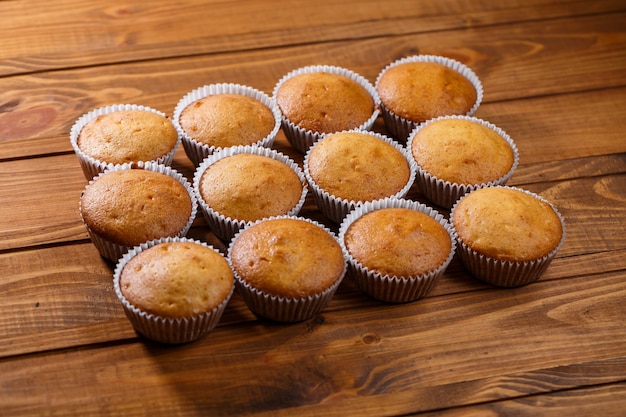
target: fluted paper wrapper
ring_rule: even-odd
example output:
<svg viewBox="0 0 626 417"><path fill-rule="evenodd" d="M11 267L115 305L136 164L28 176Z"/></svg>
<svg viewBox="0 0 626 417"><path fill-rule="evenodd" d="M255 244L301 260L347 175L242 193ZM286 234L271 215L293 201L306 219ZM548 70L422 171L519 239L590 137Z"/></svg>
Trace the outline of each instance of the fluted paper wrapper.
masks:
<svg viewBox="0 0 626 417"><path fill-rule="evenodd" d="M186 178L171 167L151 162L141 163L135 164L125 164L113 166L103 172L91 180L86 187L87 188L102 176L110 172L128 169L135 169L140 168L164 174L170 176L180 182L186 189L191 199L192 209L189 219L184 228L179 231L177 237L184 237L191 227L197 213L197 200L191 184ZM126 253L131 249L131 247L107 240L91 229L84 221L81 208L82 198L79 202L79 213L81 213L81 218L91 240L94 245L103 257L111 261L116 262Z"/></svg>
<svg viewBox="0 0 626 417"><path fill-rule="evenodd" d="M146 106L131 104L118 104L95 109L83 115L75 122L70 131L70 141L75 153L79 160L80 165L86 179L90 180L99 174L116 165L122 165L99 160L88 155L78 146L78 138L83 127L99 116L119 111L132 110L148 111L166 117L164 113ZM175 146L166 154L152 161L140 161L143 162L152 162L169 166L172 162L175 154L181 142L181 137L179 133Z"/></svg>
<svg viewBox="0 0 626 417"><path fill-rule="evenodd" d="M294 216L299 213L305 202L308 188L305 176L302 170L294 160L278 151L255 145L249 146L239 146L221 149L206 158L196 170L193 179L193 188L201 210L206 221L210 228L216 236L226 242L230 241L236 233L247 225L251 224L255 221L246 221L232 218L224 215L216 211L207 204L200 192L200 182L205 171L213 164L222 159L233 155L245 153L253 154L272 158L283 163L293 170L299 178L302 185L302 192L298 203L286 213L282 214Z"/></svg>
<svg viewBox="0 0 626 417"><path fill-rule="evenodd" d="M114 272L113 284L115 292L123 307L126 316L136 331L148 338L158 342L170 344L178 344L192 342L204 336L213 330L219 322L228 303L234 291L234 285L228 295L221 303L211 310L188 318L171 318L158 316L141 310L130 303L123 294L120 287L120 276L124 267L134 256L151 247L163 242L190 241L210 248L219 253L215 248L202 242L185 238L165 238L148 242L133 248L122 257L118 263Z"/></svg>
<svg viewBox="0 0 626 417"><path fill-rule="evenodd" d="M550 205L561 221L562 231L562 236L560 241L556 247L549 253L543 257L529 261L504 261L493 258L480 253L473 250L457 237L459 259L464 266L475 278L492 285L500 287L517 287L529 284L538 280L549 265L556 254L562 246L566 236L564 219L554 206L538 195L528 191L519 189L526 193ZM450 218L451 226L454 213L455 204L451 211Z"/></svg>
<svg viewBox="0 0 626 417"><path fill-rule="evenodd" d="M346 215L358 205L366 202L364 201L357 201L344 199L329 193L318 186L309 173L308 165L309 161L310 153L313 147L306 152L303 164L306 178L314 200L317 206L324 215L336 224L340 224ZM357 132L367 134L377 138L391 145L403 154L409 166L410 174L409 178L404 187L392 196L381 196L381 198L389 197L400 198L404 197L408 193L416 178L417 171L417 167L413 159L407 150L395 140L384 135L374 132L355 129L343 132Z"/></svg>
<svg viewBox="0 0 626 417"><path fill-rule="evenodd" d="M455 60L446 57L433 55L416 55L402 58L387 65L378 75L375 84L377 90L381 78L386 71L391 68L398 65L411 62L431 62L441 64L446 66L461 74L472 83L476 91L477 95L476 101L471 109L464 115L471 116L476 112L482 101L483 93L482 84L476 74L467 66ZM390 134L402 142L405 142L412 130L416 128L419 123L406 119L397 115L389 109L381 102L381 113L384 123Z"/></svg>
<svg viewBox="0 0 626 417"><path fill-rule="evenodd" d="M358 206L346 216L340 227L338 238L348 262L348 274L362 292L373 298L390 303L404 303L418 300L430 293L446 270L455 255L456 239L453 229L447 220L434 209L418 202L403 199L387 198L366 203ZM370 270L351 256L345 244L345 234L352 223L365 214L382 208L408 208L428 215L438 221L449 234L451 242L451 249L445 261L435 269L419 276L401 277L385 275Z"/></svg>
<svg viewBox="0 0 626 417"><path fill-rule="evenodd" d="M196 89L188 93L180 100L175 108L173 116L173 122L182 140L184 150L188 157L196 167L207 157L220 148L199 142L188 135L180 125L180 117L184 109L192 103L208 96L222 94L236 94L252 98L260 102L269 108L272 112L275 122L273 129L266 137L254 144L264 147L271 148L278 133L281 126L282 116L273 99L265 93L252 87L244 85L228 83L206 85Z"/></svg>
<svg viewBox="0 0 626 417"><path fill-rule="evenodd" d="M289 79L298 75L322 72L341 75L349 78L361 85L370 95L374 102L374 108L372 114L369 119L360 126L354 126L355 129L366 130L370 130L380 113L379 107L380 101L375 88L366 78L355 72L345 68L335 66L323 65L314 65L296 69L290 72L281 78L275 86L273 93L274 101L281 86ZM301 128L292 122L283 114L282 117L282 128L289 143L297 150L303 154L316 142L326 134Z"/></svg>
<svg viewBox="0 0 626 417"><path fill-rule="evenodd" d="M270 320L280 322L300 322L311 318L321 312L332 298L343 279L347 270L347 266L344 261L344 269L342 273L334 283L328 288L322 292L305 297L299 298L292 298L273 295L262 291L250 285L232 267L234 274L236 287L249 309L255 314ZM297 218L316 225L324 230L336 239L334 234L327 228L321 224L307 218L299 217ZM229 263L230 261L230 253L233 245L237 238L245 229L241 229L232 239L229 248ZM263 221L291 216L276 216L254 222L253 225Z"/></svg>
<svg viewBox="0 0 626 417"><path fill-rule="evenodd" d="M410 157L414 160L411 148L414 137L420 130L432 123L444 119L460 119L472 121L480 124L493 130L501 136L508 144L513 152L514 159L511 167L508 172L501 177L485 183L475 184L462 184L454 183L436 177L425 170L418 163L415 182L418 186L420 190L429 201L443 208L450 209L461 196L476 189L486 187L506 184L516 170L519 163L519 152L517 147L512 138L504 131L500 128L484 120L469 116L443 116L438 118L432 119L417 126L411 133L408 138L407 147Z"/></svg>

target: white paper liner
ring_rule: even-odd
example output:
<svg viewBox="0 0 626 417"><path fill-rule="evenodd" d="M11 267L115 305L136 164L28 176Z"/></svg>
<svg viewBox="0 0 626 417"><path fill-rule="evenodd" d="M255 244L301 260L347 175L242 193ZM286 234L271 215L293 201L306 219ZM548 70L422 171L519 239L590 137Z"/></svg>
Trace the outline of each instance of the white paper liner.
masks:
<svg viewBox="0 0 626 417"><path fill-rule="evenodd" d="M185 152L188 157L196 167L208 156L215 152L219 147L208 145L197 141L186 134L180 123L180 117L184 109L192 103L208 96L222 94L236 94L252 98L262 103L270 109L274 117L275 123L273 129L266 137L255 143L257 145L269 148L273 146L274 141L281 127L282 116L274 101L270 96L263 92L250 86L230 83L220 83L202 86L188 93L180 100L175 108L173 115L173 122L182 140L183 147Z"/></svg>
<svg viewBox="0 0 626 417"><path fill-rule="evenodd" d="M311 318L323 310L327 304L331 300L347 272L347 265L344 258L344 269L336 281L328 288L320 293L300 298L295 298L276 296L262 291L250 285L240 276L232 265L231 256L232 248L238 236L247 229L243 228L231 240L228 250L228 260L234 273L236 287L250 310L257 315L278 322L300 322ZM266 221L284 218L293 218L306 221L319 227L325 231L336 240L335 234L325 226L311 219L293 216L274 216L251 223L248 227Z"/></svg>
<svg viewBox="0 0 626 417"><path fill-rule="evenodd" d="M563 217L553 205L541 196L526 190L520 188L508 186L498 186L503 188L507 188L523 192L549 205L554 211L561 223L562 229L562 234L561 239L555 248L548 254L540 258L529 261L503 261L484 255L473 250L468 246L457 236L458 249L459 259L466 269L476 278L482 281L498 287L519 287L537 281L541 276L563 244L566 236L565 222ZM450 224L454 229L453 220L454 212L456 207L463 197L461 197L457 203L452 207L450 214Z"/></svg>
<svg viewBox="0 0 626 417"><path fill-rule="evenodd" d="M441 56L431 55L415 55L402 58L387 65L378 75L375 84L376 91L378 91L378 86L381 78L387 70L398 65L411 62L431 62L444 65L454 70L462 75L471 82L475 89L477 94L476 101L472 107L465 115L472 116L481 104L483 96L483 89L481 81L473 71L465 65L453 59ZM381 100L381 113L384 123L390 134L396 138L401 142L405 141L411 132L419 123L414 122L399 116L389 109L385 107Z"/></svg>
<svg viewBox="0 0 626 417"><path fill-rule="evenodd" d="M146 106L131 104L118 104L95 109L83 115L75 122L70 131L70 141L75 153L78 157L81 168L87 180L90 180L107 169L119 164L114 164L106 161L102 161L92 157L83 152L78 145L77 141L81 131L85 125L99 116L119 111L133 110L148 111L164 117L168 117L164 113ZM152 161L141 161L144 162L152 162L169 166L172 162L175 154L181 142L180 133L173 148L166 154Z"/></svg>
<svg viewBox="0 0 626 417"><path fill-rule="evenodd" d="M485 183L475 184L459 184L444 180L432 175L425 170L416 162L417 168L417 172L415 182L418 186L420 190L429 201L441 207L448 209L463 195L476 189L491 186L506 184L516 170L519 163L519 152L517 147L513 140L505 131L489 122L472 116L464 116L453 115L449 116L443 116L429 120L420 124L410 133L407 144L407 150L412 160L416 161L411 150L414 137L419 131L432 123L446 119L458 119L471 121L482 125L493 130L505 140L512 149L514 158L513 163L509 171L499 178L495 178L491 181Z"/></svg>
<svg viewBox="0 0 626 417"><path fill-rule="evenodd" d="M223 148L218 150L204 160L196 169L193 180L193 188L202 213L206 221L210 228L217 237L226 242L230 241L233 236L241 229L254 222L235 219L224 215L218 212L208 205L200 193L200 182L205 171L213 164L220 160L233 155L245 153L263 156L271 158L283 163L293 170L299 178L302 185L302 190L300 198L296 205L292 208L284 215L295 216L299 213L305 202L308 191L308 187L305 176L302 170L294 160L278 151L260 146L254 145L246 145L227 148Z"/></svg>
<svg viewBox="0 0 626 417"><path fill-rule="evenodd" d="M137 332L152 340L169 344L179 344L194 341L204 336L216 327L234 291L234 284L227 296L218 306L207 312L188 318L171 318L159 316L145 312L134 306L123 294L120 287L120 276L125 265L135 256L145 250L161 243L170 242L192 242L209 248L223 256L218 250L203 242L182 237L168 237L147 242L133 248L120 259L115 268L113 278L114 290L124 309L125 314Z"/></svg>
<svg viewBox="0 0 626 417"><path fill-rule="evenodd" d="M331 194L319 187L310 175L308 165L311 152L315 144L305 154L303 165L306 178L313 197L316 204L322 213L333 222L337 224L341 223L347 213L351 211L357 204L365 202L344 199ZM409 166L410 173L409 178L404 187L392 196L381 196L381 198L387 197L402 198L408 193L416 178L417 172L417 166L410 154L402 145L395 140L382 134L365 130L355 129L336 133L342 133L353 132L366 134L379 139L392 146L403 154ZM326 136L333 135L328 133Z"/></svg>
<svg viewBox="0 0 626 417"><path fill-rule="evenodd" d="M355 129L364 130L370 130L380 114L380 99L376 90L372 84L365 78L359 74L351 70L337 66L323 65L313 65L296 69L283 76L276 84L273 91L273 98L276 100L278 89L289 79L302 74L307 74L321 72L345 76L355 81L368 91L374 102L374 109L370 118L359 126L354 126ZM326 134L301 128L289 120L282 112L282 127L286 137L289 142L295 149L304 154L317 141Z"/></svg>
<svg viewBox="0 0 626 417"><path fill-rule="evenodd" d="M424 297L434 288L454 257L456 246L456 236L454 230L447 220L436 210L422 203L404 199L389 198L368 202L358 206L345 217L339 228L338 239L348 263L348 274L354 281L359 289L364 293L378 300L395 303L404 303L414 301ZM352 257L345 244L345 235L351 224L366 213L385 208L407 208L428 215L441 224L450 236L451 246L450 252L444 262L435 269L419 276L403 277L385 275L371 270Z"/></svg>
<svg viewBox="0 0 626 417"><path fill-rule="evenodd" d="M197 200L191 184L184 176L171 167L151 162L140 162L136 164L133 163L111 166L91 180L85 188L85 190L102 176L110 172L131 169L137 169L139 168L156 172L167 175L175 179L183 185L187 191L191 199L192 208L190 217L183 229L175 236L180 237L184 237L191 227L197 213ZM107 240L95 232L86 224L82 215L82 196L79 202L79 212L84 225L92 242L103 257L116 263L125 253L129 251L132 247L122 245L118 243Z"/></svg>

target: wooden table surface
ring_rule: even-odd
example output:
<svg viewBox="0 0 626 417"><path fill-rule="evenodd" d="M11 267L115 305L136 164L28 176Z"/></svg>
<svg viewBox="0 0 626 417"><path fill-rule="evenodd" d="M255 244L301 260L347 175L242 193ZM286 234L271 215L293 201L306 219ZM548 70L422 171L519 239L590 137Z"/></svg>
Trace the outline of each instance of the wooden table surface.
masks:
<svg viewBox="0 0 626 417"><path fill-rule="evenodd" d="M0 415L108 415L453 416L470 415L625 416L626 408L626 4L621 0L432 1L422 0L351 1L203 0L165 1L17 0L0 1ZM441 281L425 299L396 306L365 297L346 279L321 315L299 324L276 324L254 317L236 292L216 329L202 340L180 346L163 346L136 335L112 289L112 264L103 260L89 240L78 214L78 198L87 182L69 143L69 129L78 117L94 108L117 103L145 104L171 115L179 99L191 90L209 83L232 82L253 86L270 94L277 80L292 69L316 63L347 67L374 82L379 71L393 60L413 54L435 54L457 59L472 68L484 85L484 101L475 115L502 128L515 140L520 152L520 166L508 183L541 194L558 208L567 223L567 240L541 280L519 289L495 288L473 279L455 258ZM189 235L223 248L199 215ZM194 167L180 148L172 165L191 179ZM291 148L281 131L274 147L301 162L303 156ZM301 214L327 223L310 198ZM408 196L424 202L417 187ZM380 118L373 129L386 133Z"/></svg>

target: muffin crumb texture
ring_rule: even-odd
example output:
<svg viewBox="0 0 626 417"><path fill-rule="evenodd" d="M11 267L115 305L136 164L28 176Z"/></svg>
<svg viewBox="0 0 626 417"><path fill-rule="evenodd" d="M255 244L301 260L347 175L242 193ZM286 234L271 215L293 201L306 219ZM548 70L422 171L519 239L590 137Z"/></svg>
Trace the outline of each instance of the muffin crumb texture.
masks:
<svg viewBox="0 0 626 417"><path fill-rule="evenodd" d="M387 208L373 211L365 214L354 221L345 232L344 243L348 252L357 262L371 271L382 275L402 277L416 277L433 271L443 264L448 257L452 248L451 236L440 223L429 215L407 208Z"/></svg>
<svg viewBox="0 0 626 417"><path fill-rule="evenodd" d="M201 177L199 185L199 193L210 208L221 215L243 221L253 221L261 218L286 214L299 204L303 189L303 184L295 171L285 164L270 157L259 155L242 153L233 155L217 161L208 167Z"/></svg>
<svg viewBox="0 0 626 417"><path fill-rule="evenodd" d="M477 184L483 184L500 179L508 173L514 164L514 151L504 138L493 129L471 120L451 118L433 121L418 131L412 140L411 147L411 152L416 162L424 171L437 178L451 183L472 185Z"/></svg>
<svg viewBox="0 0 626 417"><path fill-rule="evenodd" d="M320 293L331 287L341 276L345 264L341 248L336 240L326 231L315 225L303 220L292 218L280 218L260 222L244 230L233 242L230 254L230 258L234 269L241 279L253 287L270 295L292 298L300 298Z"/></svg>
<svg viewBox="0 0 626 417"><path fill-rule="evenodd" d="M142 110L122 110L100 115L86 124L81 130L77 140L78 147L86 154L95 159L108 163L119 164L143 161L153 161L167 154L174 149L178 138L177 131L169 119L153 112Z"/></svg>
<svg viewBox="0 0 626 417"><path fill-rule="evenodd" d="M138 245L149 240L176 235L184 229L192 213L192 200L186 188L179 182L168 175L141 169L129 169L109 172L101 176L86 188L81 199L81 214L87 226L105 239L126 246Z"/></svg>
<svg viewBox="0 0 626 417"><path fill-rule="evenodd" d="M368 201L393 195L401 191L407 184L410 178L410 168L405 156L397 149L382 140L365 133L353 132L342 132L327 136L315 144L311 150L308 160L309 175L321 189L336 197L350 201Z"/></svg>
<svg viewBox="0 0 626 417"><path fill-rule="evenodd" d="M274 128L276 121L270 108L254 98L242 95L225 93L207 96L188 105L182 112L179 118L180 126L189 137L200 143L215 147L225 147L254 144L262 140L270 134Z"/></svg>
<svg viewBox="0 0 626 417"><path fill-rule="evenodd" d="M384 106L400 117L418 123L437 117L447 115L463 115L468 113L474 105L477 99L477 93L475 88L469 80L456 71L442 64L431 62L407 62L389 68L381 77L377 86L377 91Z"/></svg>
<svg viewBox="0 0 626 417"><path fill-rule="evenodd" d="M560 219L549 204L518 190L499 187L489 187L474 191L464 196L454 209L453 224L460 240L476 252L504 261L531 261L547 255L559 245L563 231Z"/></svg>
<svg viewBox="0 0 626 417"><path fill-rule="evenodd" d="M374 112L374 100L366 89L354 80L342 75L323 72L316 72L297 75L285 81L278 89L276 95L276 101L280 109L288 120L303 129L319 133L329 133L356 128L367 122Z"/></svg>
<svg viewBox="0 0 626 417"><path fill-rule="evenodd" d="M187 318L210 311L227 298L234 283L233 273L226 259L214 250L193 242L170 242L156 245L141 252L130 260L124 267L120 276L120 289L127 300L138 309L158 316L170 318Z"/></svg>

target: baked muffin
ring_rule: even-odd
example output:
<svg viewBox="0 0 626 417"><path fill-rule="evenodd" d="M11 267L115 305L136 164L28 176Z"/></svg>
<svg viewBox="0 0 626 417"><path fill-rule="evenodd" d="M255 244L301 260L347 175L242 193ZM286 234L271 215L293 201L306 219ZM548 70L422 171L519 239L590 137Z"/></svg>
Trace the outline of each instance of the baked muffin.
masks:
<svg viewBox="0 0 626 417"><path fill-rule="evenodd" d="M359 128L365 130L371 128L379 113L379 100L374 88L366 79L354 72L343 68L331 66L309 66L292 71L283 77L275 86L273 96L283 116L283 129L287 138L293 147L303 153L324 134Z"/></svg>
<svg viewBox="0 0 626 417"><path fill-rule="evenodd" d="M180 141L177 131L173 124L163 113L145 106L128 105L116 105L95 109L79 118L71 129L70 136L71 143L80 163L86 178L89 180L111 166L127 163L135 163L152 161L167 165L171 163Z"/></svg>
<svg viewBox="0 0 626 417"><path fill-rule="evenodd" d="M184 236L189 229L196 215L196 199L190 183L183 176L171 168L162 165L150 163L140 164L138 168L132 168L130 164L118 165L97 176L86 187L81 195L79 208L81 217L94 244L100 252L102 256L115 262L130 248L147 241L170 236Z"/></svg>
<svg viewBox="0 0 626 417"><path fill-rule="evenodd" d="M346 271L346 265L341 248L332 232L321 225L309 219L285 216L281 216L260 220L240 231L231 241L228 258L235 275L236 285L251 311L260 316L277 321L288 322L301 321L312 317L324 308L328 301L332 298Z"/></svg>
<svg viewBox="0 0 626 417"><path fill-rule="evenodd" d="M449 223L435 210L423 204L408 200L388 198L367 203L358 207L348 214L340 226L339 239L349 264L348 273L364 293L383 301L392 302L409 302L421 298L430 292L446 269L455 254L455 240Z"/></svg>
<svg viewBox="0 0 626 417"><path fill-rule="evenodd" d="M375 132L352 130L326 135L312 146L305 156L304 163L305 174L316 203L324 215L336 223L340 223L344 216L358 203L379 199L391 196L402 197L408 192L415 178L416 167L404 148L394 140Z"/></svg>
<svg viewBox="0 0 626 417"><path fill-rule="evenodd" d="M513 174L518 164L519 157L517 148L514 142L503 130L488 122L473 117L461 116L445 116L440 118L432 119L420 125L410 134L407 145L413 159L417 165L416 181L420 189L429 200L442 207L449 208L457 201L460 196L474 189L486 186L505 184Z"/></svg>
<svg viewBox="0 0 626 417"><path fill-rule="evenodd" d="M234 146L255 144L266 147L271 147L280 128L281 120L281 115L273 100L266 94L252 87L238 84L221 83L203 86L188 93L178 103L174 112L174 123L182 139L183 146L187 155L196 167L205 158L217 149Z"/></svg>
<svg viewBox="0 0 626 417"><path fill-rule="evenodd" d="M205 219L215 234L224 241L229 241L236 232L247 224L266 217L285 215L297 215L303 205L308 191L304 174L295 161L278 151L256 146L241 146L219 150L209 157L198 167L194 176L194 191Z"/></svg>
<svg viewBox="0 0 626 417"><path fill-rule="evenodd" d="M393 62L383 69L376 79L376 89L381 101L381 110L385 124L390 133L403 142L417 125L433 118L448 115L462 115L471 116L476 110L482 100L482 86L478 78L469 68L457 61L445 57L429 55L417 55L403 58Z"/></svg>
<svg viewBox="0 0 626 417"><path fill-rule="evenodd" d="M537 280L544 271L562 245L565 237L565 227L563 219L556 209L547 201L534 193L514 187L494 186L475 190L461 197L451 211L450 220L458 239L460 259L469 271L477 278L494 285L508 287L524 285Z"/></svg>
<svg viewBox="0 0 626 417"><path fill-rule="evenodd" d="M114 275L114 289L124 308L126 315L136 330L148 338L165 343L183 343L196 340L211 331L217 324L234 290L234 277L229 264L221 253L204 243L184 238L167 238L148 242L133 249L118 262Z"/></svg>

